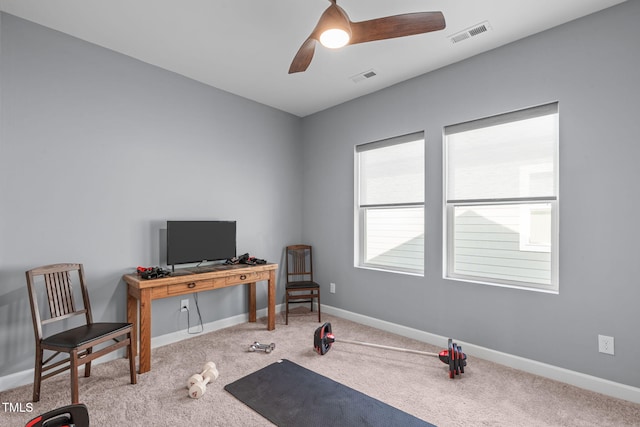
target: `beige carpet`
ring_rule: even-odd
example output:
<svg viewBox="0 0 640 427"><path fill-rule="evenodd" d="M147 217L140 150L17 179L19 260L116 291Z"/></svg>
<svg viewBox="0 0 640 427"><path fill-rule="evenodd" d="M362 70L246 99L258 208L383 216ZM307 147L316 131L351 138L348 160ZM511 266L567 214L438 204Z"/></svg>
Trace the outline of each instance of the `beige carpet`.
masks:
<svg viewBox="0 0 640 427"><path fill-rule="evenodd" d="M223 386L280 359L285 358L441 427L460 426L640 426L640 405L604 396L471 357L464 374L452 381L448 377L447 366L437 358L336 342L327 355L321 356L313 351L313 333L319 325L315 316L301 313L301 306L286 327L282 316L277 317L276 331L267 332L265 319L206 334L152 350L152 371L139 376L137 385L129 385L127 360L121 359L94 366L91 378L80 378L80 400L88 406L92 427L113 426L269 426L269 422L223 390ZM323 321L329 321L337 338L380 343L385 345L437 352L442 349L332 316L323 316ZM0 408L0 426L24 426L33 416L70 403L68 377L66 373L43 382L41 402L35 404L33 413L7 413ZM199 370L206 361L215 361L221 376L209 386L200 400L188 398L185 384L188 377ZM31 397L31 385L0 393L0 402L27 403ZM273 353L248 352L248 346L255 341L277 344Z"/></svg>

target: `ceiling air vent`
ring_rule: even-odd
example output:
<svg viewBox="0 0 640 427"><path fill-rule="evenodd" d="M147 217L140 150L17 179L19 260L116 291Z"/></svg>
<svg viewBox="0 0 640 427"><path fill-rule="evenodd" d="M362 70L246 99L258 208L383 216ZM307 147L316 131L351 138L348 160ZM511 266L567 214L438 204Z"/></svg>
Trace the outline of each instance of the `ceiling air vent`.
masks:
<svg viewBox="0 0 640 427"><path fill-rule="evenodd" d="M490 27L488 20L481 23L473 26L467 29L457 33L449 37L452 43L458 43L465 40L476 36L491 30L491 25Z"/></svg>
<svg viewBox="0 0 640 427"><path fill-rule="evenodd" d="M377 75L377 73L373 70L369 70L358 74L351 77L350 78L354 83L358 83L365 80L373 77Z"/></svg>

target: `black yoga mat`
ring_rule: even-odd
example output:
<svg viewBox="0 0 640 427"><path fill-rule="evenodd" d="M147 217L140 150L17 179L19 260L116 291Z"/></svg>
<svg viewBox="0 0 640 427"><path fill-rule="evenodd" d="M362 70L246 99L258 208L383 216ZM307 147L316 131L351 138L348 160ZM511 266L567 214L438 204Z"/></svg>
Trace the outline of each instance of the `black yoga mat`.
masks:
<svg viewBox="0 0 640 427"><path fill-rule="evenodd" d="M383 427L400 426L405 427L416 426L425 427L434 425L421 420L409 414L287 360L281 360L225 386L225 389L241 401L278 426L378 426Z"/></svg>

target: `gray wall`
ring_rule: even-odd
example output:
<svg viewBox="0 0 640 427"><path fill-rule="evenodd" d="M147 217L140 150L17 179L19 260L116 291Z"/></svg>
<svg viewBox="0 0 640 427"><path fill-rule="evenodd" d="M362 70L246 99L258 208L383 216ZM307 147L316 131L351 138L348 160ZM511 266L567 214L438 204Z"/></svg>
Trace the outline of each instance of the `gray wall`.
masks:
<svg viewBox="0 0 640 427"><path fill-rule="evenodd" d="M637 308L640 300L638 249L640 234L634 226L640 207L637 186L640 181L639 107L640 31L640 1L630 1L623 4L336 107L303 119L304 173L303 238L315 246L315 264L323 290L323 303L342 309L467 342L640 388L640 370L634 368L640 355L640 312ZM556 295L481 285L443 279L442 230L442 132L443 126L554 101L560 103L560 293ZM419 131L426 131L426 223L425 274L423 278L353 268L353 145ZM600 354L597 350L597 334L615 336L615 356ZM336 294L328 293L329 282L336 282Z"/></svg>
<svg viewBox="0 0 640 427"><path fill-rule="evenodd" d="M87 269L97 317L108 320L125 318L125 295L121 275L140 265L159 264L159 231L167 218L237 219L240 249L280 263L283 245L304 240L315 246L317 277L323 287L323 303L346 310L634 386L640 386L640 371L634 368L640 355L638 302L640 297L637 241L640 237L633 227L640 205L635 187L640 180L639 110L640 88L637 81L640 2L635 0L303 119L299 119L4 14L0 24L0 112L0 376L33 368L33 339L24 280L25 269L52 262L82 261ZM442 126L556 100L560 102L561 137L560 216L560 294L554 295L442 280ZM425 278L356 269L353 265L353 145L423 130L427 141ZM245 312L245 294L234 289L201 294L205 323ZM178 310L179 300L169 299L154 303L153 336L184 329ZM615 336L615 357L597 353L597 334ZM337 294L328 293L329 281L337 283ZM259 294L259 308L267 305L264 291Z"/></svg>
<svg viewBox="0 0 640 427"><path fill-rule="evenodd" d="M134 271L137 265L160 265L160 231L169 219L229 219L237 221L239 253L247 252L273 262L281 262L283 247L301 239L301 214L295 208L302 196L300 161L301 119L208 86L9 15L1 14L1 73L0 210L0 376L33 368L33 334L23 271L36 266L59 262L79 262L85 265L96 320L125 319L125 287L120 276ZM246 291L238 287L200 294L199 300L204 323L246 312ZM186 317L179 313L179 298L154 301L152 335L156 336L186 329ZM258 308L266 307L266 286L258 286ZM276 301L281 302L283 293L280 286ZM198 321L193 313L191 323Z"/></svg>

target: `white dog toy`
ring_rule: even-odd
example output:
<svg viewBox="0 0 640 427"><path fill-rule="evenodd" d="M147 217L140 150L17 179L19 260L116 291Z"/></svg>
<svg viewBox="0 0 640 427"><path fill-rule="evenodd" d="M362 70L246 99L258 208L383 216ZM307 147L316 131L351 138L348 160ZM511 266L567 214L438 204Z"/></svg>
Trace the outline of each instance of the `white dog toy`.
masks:
<svg viewBox="0 0 640 427"><path fill-rule="evenodd" d="M204 365L202 373L193 375L189 378L187 382L187 386L189 390L189 396L192 398L200 398L206 391L206 385L210 382L218 378L219 373L214 362L208 362Z"/></svg>

